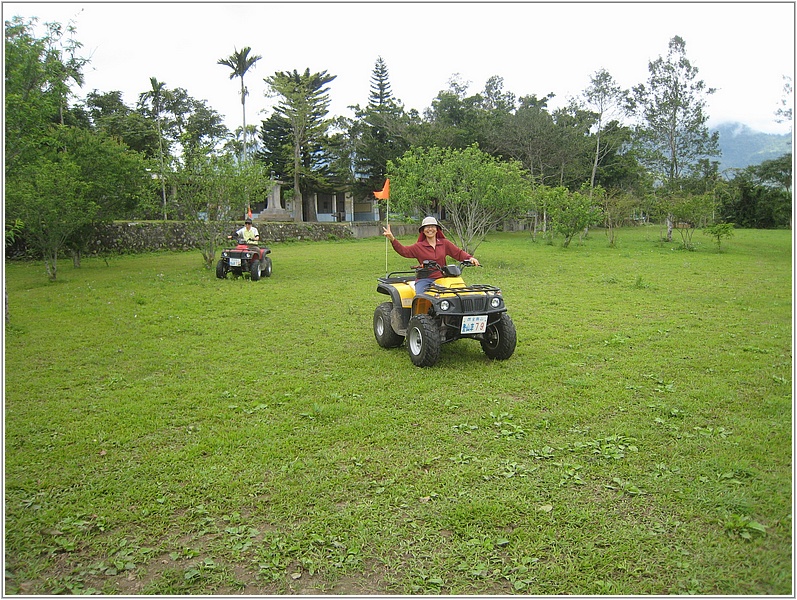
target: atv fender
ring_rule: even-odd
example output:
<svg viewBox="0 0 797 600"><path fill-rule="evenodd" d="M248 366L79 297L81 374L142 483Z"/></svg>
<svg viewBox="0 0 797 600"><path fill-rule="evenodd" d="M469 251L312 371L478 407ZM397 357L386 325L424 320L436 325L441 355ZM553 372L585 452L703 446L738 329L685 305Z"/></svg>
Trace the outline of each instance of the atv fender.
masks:
<svg viewBox="0 0 797 600"><path fill-rule="evenodd" d="M414 280L406 281L401 280L393 282L380 282L377 287L377 291L390 296L395 307L408 308L412 306L412 301L415 296Z"/></svg>

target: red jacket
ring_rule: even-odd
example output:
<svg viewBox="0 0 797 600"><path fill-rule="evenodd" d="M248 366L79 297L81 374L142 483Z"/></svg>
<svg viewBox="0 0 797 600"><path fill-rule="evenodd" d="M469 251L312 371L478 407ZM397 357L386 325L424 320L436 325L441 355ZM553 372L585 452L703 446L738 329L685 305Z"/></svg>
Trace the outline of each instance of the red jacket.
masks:
<svg viewBox="0 0 797 600"><path fill-rule="evenodd" d="M436 246L434 248L428 243L422 231L420 234L417 242L409 246L405 246L400 243L394 238L391 243L395 251L402 256L408 258L416 258L422 266L424 260L433 260L443 267L446 263L446 256L450 256L459 261L464 261L473 257L459 248L445 237L442 231L438 230ZM439 271L433 271L428 277L435 279L440 277L444 274Z"/></svg>

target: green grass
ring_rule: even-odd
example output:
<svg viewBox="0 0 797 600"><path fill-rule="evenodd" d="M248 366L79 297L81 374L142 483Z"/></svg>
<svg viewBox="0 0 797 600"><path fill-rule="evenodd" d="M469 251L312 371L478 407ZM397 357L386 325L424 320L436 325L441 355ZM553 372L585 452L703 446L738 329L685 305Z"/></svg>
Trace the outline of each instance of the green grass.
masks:
<svg viewBox="0 0 797 600"><path fill-rule="evenodd" d="M609 248L601 231L566 249L517 234L492 234L475 253L485 268L465 270L467 281L501 286L519 335L516 352L508 362L490 362L472 339L444 345L440 362L431 370L413 367L404 349L379 349L372 334L372 311L385 297L376 292L376 278L386 271L383 239L273 245L274 276L260 281L217 280L196 251L86 260L79 270L63 264L57 282L48 282L41 263L6 262L10 320L5 330L5 529L6 593L304 594L789 594L792 590L792 379L791 232L738 230L719 253L708 241L695 253L659 241L658 228L622 229L617 248ZM412 263L390 252L389 270L405 270Z"/></svg>

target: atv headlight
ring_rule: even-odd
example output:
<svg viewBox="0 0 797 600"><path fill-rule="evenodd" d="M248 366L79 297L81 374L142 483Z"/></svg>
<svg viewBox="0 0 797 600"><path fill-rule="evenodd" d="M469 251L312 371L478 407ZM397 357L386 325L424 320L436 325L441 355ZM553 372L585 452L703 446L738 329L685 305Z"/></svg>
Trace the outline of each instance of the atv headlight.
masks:
<svg viewBox="0 0 797 600"><path fill-rule="evenodd" d="M493 297L490 302L491 307L494 308L498 308L501 304L501 299L498 297Z"/></svg>
<svg viewBox="0 0 797 600"><path fill-rule="evenodd" d="M440 304L440 309L443 311L448 311L451 306L450 302L447 300L442 300Z"/></svg>

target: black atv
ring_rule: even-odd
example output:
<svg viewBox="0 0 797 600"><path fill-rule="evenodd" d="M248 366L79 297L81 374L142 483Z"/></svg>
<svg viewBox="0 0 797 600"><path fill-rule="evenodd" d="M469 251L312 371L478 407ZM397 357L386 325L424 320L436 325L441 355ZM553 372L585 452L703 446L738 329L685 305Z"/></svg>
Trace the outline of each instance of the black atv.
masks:
<svg viewBox="0 0 797 600"><path fill-rule="evenodd" d="M406 340L410 358L416 366L424 367L433 366L439 359L441 345L462 338L478 339L483 350L490 359L505 360L511 357L516 347L516 331L499 288L489 285L466 285L461 276L463 267L474 266L468 261L442 266L433 261L425 261L414 269L440 270L444 273L422 294L416 296L414 286L415 272L393 272L378 280L377 292L390 296L391 301L380 304L375 311L373 321L374 334L377 342L383 348L399 347Z"/></svg>
<svg viewBox="0 0 797 600"><path fill-rule="evenodd" d="M260 246L256 243L248 243L239 238L236 248L222 250L221 257L216 266L216 276L221 279L225 278L228 273L233 273L235 278L248 273L252 281L258 281L262 275L270 277L272 273L272 261L268 254L272 253L268 247Z"/></svg>

